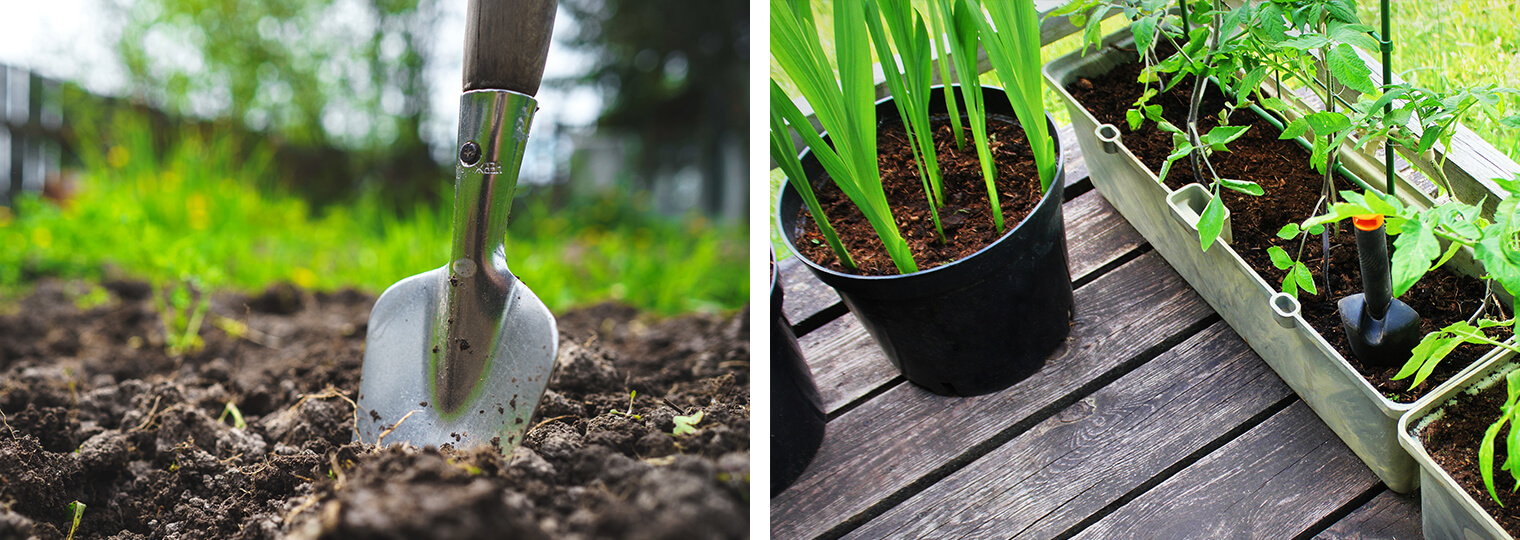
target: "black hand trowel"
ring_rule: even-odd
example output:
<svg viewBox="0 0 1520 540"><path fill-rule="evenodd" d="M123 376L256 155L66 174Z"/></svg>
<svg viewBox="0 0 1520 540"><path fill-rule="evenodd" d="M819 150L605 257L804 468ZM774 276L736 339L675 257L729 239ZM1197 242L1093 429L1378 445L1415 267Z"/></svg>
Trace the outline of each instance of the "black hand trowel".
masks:
<svg viewBox="0 0 1520 540"><path fill-rule="evenodd" d="M555 366L558 338L556 322L544 303L508 269L504 246L507 220L523 156L549 46L557 0L469 0L463 89L460 110L451 257L443 267L407 278L388 288L377 301L370 316L357 411L356 439L369 443L408 443L418 446L451 444L459 448L494 445L506 453L521 442Z"/></svg>
<svg viewBox="0 0 1520 540"><path fill-rule="evenodd" d="M1362 280L1364 292L1339 299L1338 307L1351 349L1359 361L1368 366L1390 366L1401 365L1407 361L1413 349L1422 339L1419 314L1402 301L1392 298L1390 267L1383 215L1354 216Z"/></svg>

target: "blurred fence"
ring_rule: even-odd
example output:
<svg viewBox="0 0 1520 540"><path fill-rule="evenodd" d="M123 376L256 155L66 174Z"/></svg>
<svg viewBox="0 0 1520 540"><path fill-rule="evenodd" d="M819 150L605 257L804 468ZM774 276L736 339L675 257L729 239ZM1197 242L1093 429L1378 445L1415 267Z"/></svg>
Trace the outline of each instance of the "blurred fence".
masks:
<svg viewBox="0 0 1520 540"><path fill-rule="evenodd" d="M0 65L0 157L0 187L3 194L0 204L9 207L21 191L41 192L52 182L56 182L61 169L65 145L59 87L57 82L19 68Z"/></svg>

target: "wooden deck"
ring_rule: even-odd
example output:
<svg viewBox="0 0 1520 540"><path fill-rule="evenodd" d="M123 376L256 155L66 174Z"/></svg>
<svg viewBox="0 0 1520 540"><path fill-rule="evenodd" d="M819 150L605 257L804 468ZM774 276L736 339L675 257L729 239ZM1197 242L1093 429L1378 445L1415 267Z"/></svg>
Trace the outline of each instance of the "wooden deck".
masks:
<svg viewBox="0 0 1520 540"><path fill-rule="evenodd" d="M1092 187L1068 131L1065 219L1077 314L1069 339L1036 375L1001 392L972 398L939 397L903 380L834 293L793 258L778 264L786 286L785 314L793 324L829 413L825 443L803 477L771 502L771 534L777 539L810 538L1421 538L1418 496L1393 494L1376 477Z"/></svg>

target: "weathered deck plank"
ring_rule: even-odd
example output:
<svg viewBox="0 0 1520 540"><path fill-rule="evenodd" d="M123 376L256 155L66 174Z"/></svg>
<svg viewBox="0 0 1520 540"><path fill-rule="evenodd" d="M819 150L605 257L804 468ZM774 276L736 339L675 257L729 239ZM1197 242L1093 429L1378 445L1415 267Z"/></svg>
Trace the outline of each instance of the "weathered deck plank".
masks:
<svg viewBox="0 0 1520 540"><path fill-rule="evenodd" d="M1401 495L1390 490L1385 490L1370 501L1316 536L1316 540L1336 540L1417 539L1423 537L1419 495L1415 493Z"/></svg>
<svg viewBox="0 0 1520 540"><path fill-rule="evenodd" d="M1042 539L1055 537L1224 435L1228 426L1237 426L1294 394L1227 324L1221 321L1076 403L850 534L847 538L967 538L994 531L1005 537Z"/></svg>
<svg viewBox="0 0 1520 540"><path fill-rule="evenodd" d="M897 385L830 422L825 441L808 472L784 493L772 499L772 534L779 538L814 538L833 531L837 534L869 518L872 507L911 496L915 485L935 480L998 446L998 437L1011 438L1102 385L1096 381L1131 362L1142 362L1141 355L1163 353L1168 344L1197 331L1196 325L1212 315L1212 311L1158 255L1148 252L1076 291L1077 318L1067 342L1036 375L1001 392L972 398L953 398L934 395L911 384Z"/></svg>
<svg viewBox="0 0 1520 540"><path fill-rule="evenodd" d="M1302 401L1298 401L1234 440L1121 507L1075 536L1079 539L1104 539L1140 536L1159 538L1192 538L1213 539L1236 538L1294 538L1342 506L1380 485L1377 478Z"/></svg>
<svg viewBox="0 0 1520 540"><path fill-rule="evenodd" d="M800 342L807 353L805 357L810 365L827 413L833 414L846 405L889 383L900 376L898 370L888 361L883 352L852 313L848 313L834 320L803 337Z"/></svg>
<svg viewBox="0 0 1520 540"><path fill-rule="evenodd" d="M831 413L897 378L899 374L853 315L846 314L799 338L823 398L827 411ZM1098 192L1094 190L1083 194L1064 205L1063 214L1067 232L1070 270L1074 281L1082 282L1089 280L1094 273L1114 263L1144 244L1144 238L1124 220ZM786 300L790 305L793 290L788 288ZM799 264L796 271L807 272L806 268ZM819 302L814 299L805 299L801 302Z"/></svg>
<svg viewBox="0 0 1520 540"><path fill-rule="evenodd" d="M783 311L788 321L796 329L801 326L804 331L824 321L814 321L810 319L841 304L841 299L833 289L821 281L795 256L778 262L777 267L782 276L785 289L783 304ZM799 338L808 332L799 332Z"/></svg>

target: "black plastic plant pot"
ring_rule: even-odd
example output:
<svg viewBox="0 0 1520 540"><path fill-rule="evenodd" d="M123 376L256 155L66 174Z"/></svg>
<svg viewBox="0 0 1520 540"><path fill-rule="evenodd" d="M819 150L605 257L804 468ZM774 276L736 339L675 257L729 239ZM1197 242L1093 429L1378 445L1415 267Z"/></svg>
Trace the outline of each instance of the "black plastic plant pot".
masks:
<svg viewBox="0 0 1520 540"><path fill-rule="evenodd" d="M1050 188L1033 211L996 242L970 256L939 267L910 274L889 276L861 276L836 272L798 255L819 279L833 288L906 379L940 395L973 396L1002 390L1036 373L1069 333L1074 303L1068 265L1062 210L1064 167L1061 163ZM778 225L795 254L805 208L800 196L787 183L780 194L777 207ZM983 87L987 114L1015 116L1001 88ZM823 169L806 150L802 156L803 168L816 189L823 189ZM897 112L889 99L877 102L877 118L897 119ZM943 92L935 90L930 112L944 114ZM1055 125L1046 115L1057 157L1062 155Z"/></svg>
<svg viewBox="0 0 1520 540"><path fill-rule="evenodd" d="M781 277L773 262L771 286L771 442L772 497L779 494L801 476L821 445L825 430L826 416L820 395L804 360L799 345L783 312L783 290Z"/></svg>

